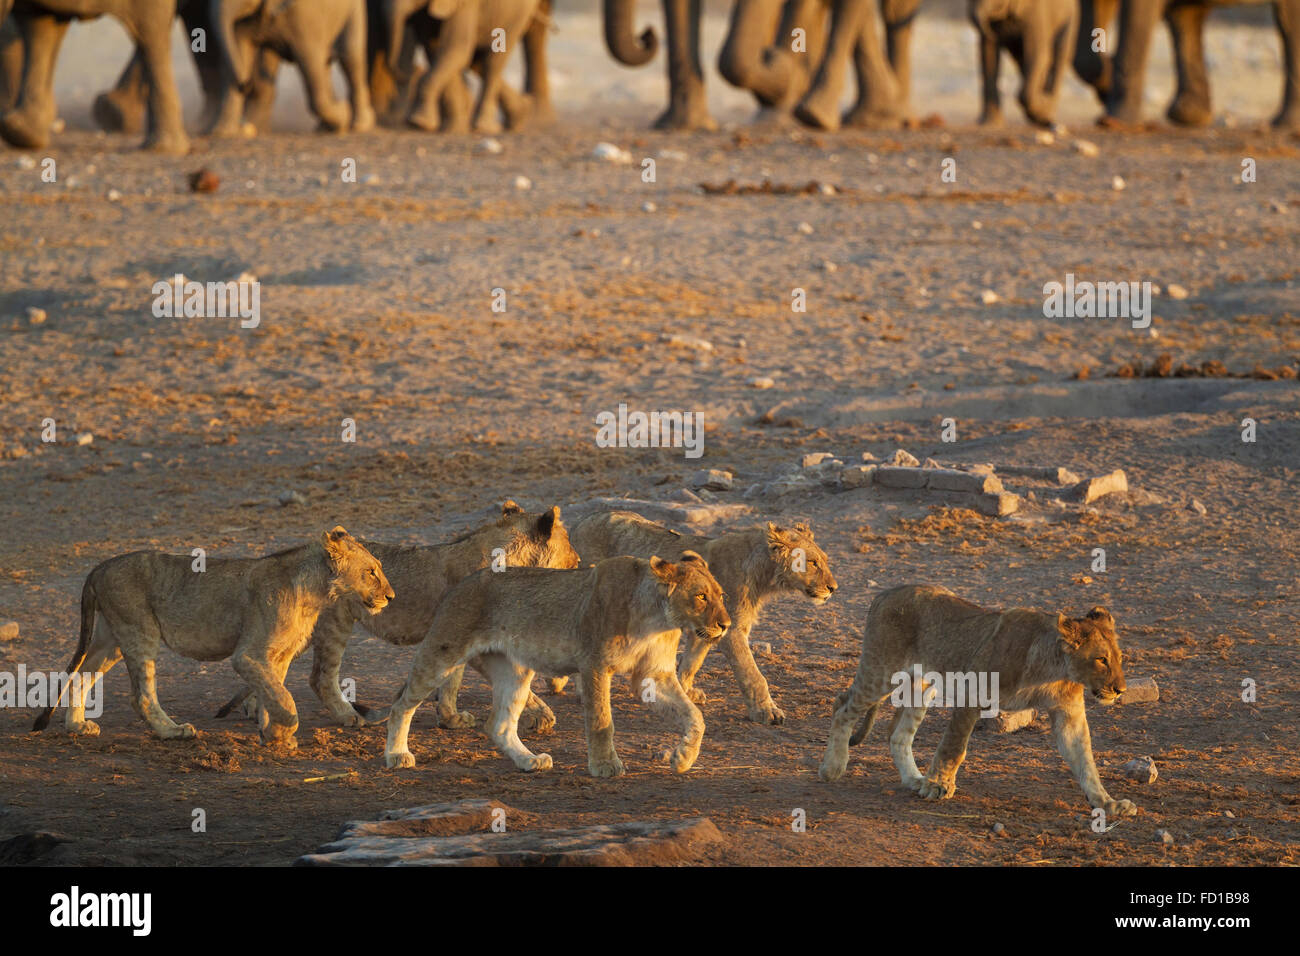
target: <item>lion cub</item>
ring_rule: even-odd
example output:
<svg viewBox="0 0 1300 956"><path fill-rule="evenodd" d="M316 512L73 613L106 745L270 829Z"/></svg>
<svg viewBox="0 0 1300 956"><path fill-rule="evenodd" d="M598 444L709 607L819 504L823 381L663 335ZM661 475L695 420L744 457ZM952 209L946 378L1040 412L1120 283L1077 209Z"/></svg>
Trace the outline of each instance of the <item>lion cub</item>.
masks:
<svg viewBox="0 0 1300 956"><path fill-rule="evenodd" d="M522 770L550 769L552 756L532 753L519 741L517 726L535 670L548 674L578 674L582 684L591 775L601 777L620 776L625 770L614 748L610 698L610 676L628 672L645 699L667 710L684 724L684 736L664 757L678 773L688 770L698 755L704 729L703 717L679 684L675 671L679 629L714 643L731 627L720 588L701 556L686 550L676 564L652 556L649 560L617 556L579 570L512 568L500 573L485 569L471 575L446 594L414 661L409 678L391 707L385 759L388 768L415 766L406 742L413 713L428 694L441 688L470 658L479 657L492 684L494 702L489 727L494 744Z"/></svg>
<svg viewBox="0 0 1300 956"><path fill-rule="evenodd" d="M812 530L803 523L787 530L768 522L766 527L728 533L714 538L692 535L686 536L631 512L597 513L579 521L572 530L572 541L585 562L623 554L643 557L689 547L702 554L725 593L726 607L735 624L721 644L747 707L749 719L758 723L783 724L785 713L773 702L767 681L757 667L748 641L765 600L784 593L802 593L818 605L825 603L838 587L827 556L814 542ZM688 632L684 636L679 680L695 702L702 703L704 696L691 685L712 644L698 639ZM563 679L552 683L557 692L563 687Z"/></svg>
<svg viewBox="0 0 1300 956"><path fill-rule="evenodd" d="M80 641L67 673L82 671L91 677L69 698L64 725L71 734L97 735L100 727L84 718L85 697L96 680L124 658L130 675L132 705L158 736L167 739L196 737L192 724L176 724L161 708L155 687L155 660L163 644L189 658L208 661L233 657L234 670L259 694L259 727L263 741L293 747L298 722L295 703L282 683L291 660L305 648L320 612L339 600L373 614L382 610L394 594L377 560L340 526L301 546L260 558L208 559L204 571L193 570L190 556L143 551L113 557L91 570L82 589ZM44 730L54 708L49 706L37 719L32 730Z"/></svg>
<svg viewBox="0 0 1300 956"><path fill-rule="evenodd" d="M1126 689L1113 617L1100 606L1078 619L1023 609L989 610L962 599L943 587L909 586L889 589L876 597L868 612L859 667L851 688L838 697L819 776L829 782L845 774L849 745L858 743L869 730L880 705L891 696L903 674L996 675L999 699L992 704L1004 710L1035 708L1049 710L1057 746L1091 805L1113 816L1133 815L1138 809L1129 800L1113 800L1102 785L1094 763L1084 706L1085 689L1102 704L1112 704ZM890 750L903 783L927 799L945 799L954 794L956 773L965 756L967 740L981 712L980 703L945 702L939 706L954 706L952 718L924 778L913 758L912 741L926 713L926 706L904 706L896 711L891 727ZM923 677L908 688L912 700L925 705ZM860 716L863 722L849 738Z"/></svg>

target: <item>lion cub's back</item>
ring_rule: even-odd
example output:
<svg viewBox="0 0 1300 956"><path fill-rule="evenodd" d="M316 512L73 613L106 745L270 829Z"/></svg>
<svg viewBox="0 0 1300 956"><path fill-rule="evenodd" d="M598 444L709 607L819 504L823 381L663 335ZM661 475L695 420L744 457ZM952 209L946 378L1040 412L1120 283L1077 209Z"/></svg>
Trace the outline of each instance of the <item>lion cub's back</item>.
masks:
<svg viewBox="0 0 1300 956"><path fill-rule="evenodd" d="M909 585L886 590L875 598L870 607L864 632L864 653L899 666L920 663L929 668L958 667L995 631L1002 612L985 608L959 597L943 586Z"/></svg>
<svg viewBox="0 0 1300 956"><path fill-rule="evenodd" d="M683 535L633 512L614 511L590 515L577 523L570 532L570 541L584 564L590 564L612 557L627 555L644 558L656 555L671 560L687 549L700 550L708 539L693 535Z"/></svg>

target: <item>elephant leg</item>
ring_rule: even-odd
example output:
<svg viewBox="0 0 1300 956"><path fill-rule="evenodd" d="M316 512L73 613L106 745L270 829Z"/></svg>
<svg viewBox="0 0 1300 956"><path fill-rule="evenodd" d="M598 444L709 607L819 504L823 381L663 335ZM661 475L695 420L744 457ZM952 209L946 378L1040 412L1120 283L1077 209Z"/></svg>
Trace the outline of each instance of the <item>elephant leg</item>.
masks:
<svg viewBox="0 0 1300 956"><path fill-rule="evenodd" d="M709 113L699 52L699 38L702 0L664 0L664 7L668 44L669 107L655 120L654 127L658 129L713 130L718 126Z"/></svg>
<svg viewBox="0 0 1300 956"><path fill-rule="evenodd" d="M517 90L511 85L503 80L499 86L498 97L501 110L505 117L506 128L513 130L523 129L533 118L534 102L530 96Z"/></svg>
<svg viewBox="0 0 1300 956"><path fill-rule="evenodd" d="M142 54L136 49L113 89L99 94L93 103L92 114L97 125L106 132L138 134L143 130L146 107L145 67Z"/></svg>
<svg viewBox="0 0 1300 956"><path fill-rule="evenodd" d="M1171 32L1177 73L1177 92L1167 111L1168 118L1177 125L1204 126L1211 122L1212 114L1210 88L1203 47L1203 26L1209 8L1198 4L1169 7L1165 18Z"/></svg>
<svg viewBox="0 0 1300 956"><path fill-rule="evenodd" d="M245 113L246 97L233 77L227 76L223 69L221 79L220 102L212 124L206 130L207 134L217 137L234 137L240 134ZM261 48L256 44L249 30L235 28L233 41L237 49L238 60L242 63L254 63L261 58Z"/></svg>
<svg viewBox="0 0 1300 956"><path fill-rule="evenodd" d="M53 71L58 52L69 22L49 15L25 15L17 19L26 55L22 80L15 106L0 118L0 137L11 145L21 148L41 148L48 144L52 125L56 116L56 106L53 93Z"/></svg>
<svg viewBox="0 0 1300 956"><path fill-rule="evenodd" d="M880 0L885 26L886 51L897 87L897 110L899 115L905 117L910 116L911 76L911 31L921 0Z"/></svg>
<svg viewBox="0 0 1300 956"><path fill-rule="evenodd" d="M792 81L796 55L791 49L790 36L777 34L785 0L738 0L733 8L727 37L719 54L718 69L723 78L731 85L751 91L762 106L773 108L785 100Z"/></svg>
<svg viewBox="0 0 1300 956"><path fill-rule="evenodd" d="M354 132L367 132L375 127L375 113L371 103L369 84L366 68L366 23L364 6L358 5L346 24L338 42L339 58L349 85L351 112L351 127Z"/></svg>
<svg viewBox="0 0 1300 956"><path fill-rule="evenodd" d="M857 98L855 104L844 116L845 125L867 128L896 128L902 125L904 117L897 78L882 51L875 10L868 1L863 22L854 49L855 72L857 81Z"/></svg>
<svg viewBox="0 0 1300 956"><path fill-rule="evenodd" d="M990 27L976 23L979 37L979 47L982 81L983 105L979 120L980 124L993 126L1002 125L1003 119L998 82L1001 54L1001 49L997 36Z"/></svg>
<svg viewBox="0 0 1300 956"><path fill-rule="evenodd" d="M474 132L491 135L499 133L503 130L500 116L502 108L502 88L504 84L504 71L514 44L508 41L504 50L499 52L489 51L481 59L482 84L476 104L472 121Z"/></svg>
<svg viewBox="0 0 1300 956"><path fill-rule="evenodd" d="M1272 121L1275 127L1300 130L1300 0L1276 0L1274 7L1275 19L1282 39L1284 68L1284 91L1282 103L1278 113Z"/></svg>
<svg viewBox="0 0 1300 956"><path fill-rule="evenodd" d="M171 17L158 17L154 7L130 12L124 21L143 58L149 105L144 148L163 153L182 155L189 151L189 142L184 129L181 103L175 78L171 53Z"/></svg>
<svg viewBox="0 0 1300 956"><path fill-rule="evenodd" d="M443 90L439 100L439 105L441 112L441 131L449 133L465 133L469 132L473 104L469 87L462 73L451 78Z"/></svg>
<svg viewBox="0 0 1300 956"><path fill-rule="evenodd" d="M829 41L820 66L810 89L795 109L796 118L807 125L828 130L838 129L840 124L840 97L850 58L854 53L868 15L874 19L875 13L868 0L835 0L832 9ZM892 99L893 91L891 78L889 94ZM875 66L884 66L882 58Z"/></svg>
<svg viewBox="0 0 1300 956"><path fill-rule="evenodd" d="M16 102L22 82L25 53L24 46L16 21L11 17L5 17L0 22L0 112L6 111L13 107Z"/></svg>
<svg viewBox="0 0 1300 956"><path fill-rule="evenodd" d="M1075 72L1084 83L1092 87L1103 105L1107 102L1113 85L1113 64L1112 55L1113 45L1108 38L1114 33L1111 26L1120 0L1080 0L1073 64Z"/></svg>
<svg viewBox="0 0 1300 956"><path fill-rule="evenodd" d="M205 42L205 49L201 52L191 49L204 101L198 128L206 130L214 124L220 109L223 86L220 53L215 49L208 49ZM214 33L206 2L180 3L180 12L187 36L193 38L195 30L202 30L205 37L212 37Z"/></svg>
<svg viewBox="0 0 1300 956"><path fill-rule="evenodd" d="M350 117L349 108L335 96L330 82L328 49L304 49L300 47L293 52L304 83L310 109L318 118L322 127L327 131L342 132L348 128Z"/></svg>
<svg viewBox="0 0 1300 956"><path fill-rule="evenodd" d="M1060 26L1051 40L1050 60L1044 92L1051 116L1055 117L1059 103L1064 76L1067 70L1075 43L1075 36L1077 29L1077 13L1072 11L1066 22Z"/></svg>
<svg viewBox="0 0 1300 956"><path fill-rule="evenodd" d="M476 7L468 6L460 9L443 23L437 44L429 44L426 50L429 55L430 66L421 79L416 95L415 105L407 119L408 125L434 133L444 127L440 109L445 90L454 83L463 83L463 73L470 65L473 57L478 24Z"/></svg>
<svg viewBox="0 0 1300 956"><path fill-rule="evenodd" d="M551 98L547 54L548 32L551 22L552 0L541 0L523 38L525 65L525 79L524 92L529 100L530 122L541 124L549 124L555 120L555 113Z"/></svg>
<svg viewBox="0 0 1300 956"><path fill-rule="evenodd" d="M1114 62L1113 83L1107 105L1107 114L1109 118L1122 124L1137 124L1141 118L1142 97L1149 51L1155 25L1161 14L1165 0L1126 0L1120 10L1120 38Z"/></svg>
<svg viewBox="0 0 1300 956"><path fill-rule="evenodd" d="M1021 59L1022 83L1019 100L1026 117L1034 124L1049 128L1053 121L1052 107L1046 95L1047 81L1053 53L1053 38L1041 24L1026 25Z"/></svg>

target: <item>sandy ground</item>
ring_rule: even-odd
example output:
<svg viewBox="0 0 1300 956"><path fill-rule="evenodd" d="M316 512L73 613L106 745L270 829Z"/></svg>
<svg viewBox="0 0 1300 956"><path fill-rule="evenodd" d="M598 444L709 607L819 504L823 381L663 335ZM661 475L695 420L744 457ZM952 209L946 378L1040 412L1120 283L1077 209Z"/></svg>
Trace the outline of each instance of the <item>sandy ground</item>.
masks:
<svg viewBox="0 0 1300 956"><path fill-rule="evenodd" d="M1219 361L1235 373L1300 364L1300 141L1251 128L1118 134L1075 128L1100 148L1092 159L1016 124L996 133L974 129L973 39L922 89L952 89L947 130L823 136L745 127L682 137L643 129L662 99L661 61L639 73L615 68L589 39L590 74L563 51L583 19L562 16L555 52L563 124L504 138L499 156L481 152L477 140L388 131L361 138L288 133L237 143L200 143L186 160L162 160L76 126L87 99L63 96L71 128L50 150L60 182L47 185L12 152L0 158L0 620L17 620L21 636L0 646L0 671L63 668L75 642L80 581L99 560L134 548L258 555L341 522L359 536L433 543L478 522L504 497L577 514L595 497L673 498L698 466L733 469L748 522L810 520L842 586L821 609L793 597L772 603L752 637L773 647L758 659L788 720L777 728L751 724L720 656L704 664L706 739L697 767L678 778L653 761L672 731L621 690L613 706L626 779L588 778L579 699L555 696L554 771L518 774L479 731L439 731L425 707L413 724L414 772L382 769L383 727L333 728L295 663L288 682L303 718L296 755L265 751L249 722L211 716L239 684L230 667L164 655L158 677L163 706L201 731L196 742L158 742L128 706L124 668L110 673L100 738L28 733L32 711L0 710L0 838L46 829L70 838L43 862L282 864L330 839L340 823L392 807L492 796L554 826L707 814L727 837L706 859L721 863L1296 864L1300 823L1297 669L1300 549L1294 497L1300 462L1296 380L1106 378L1130 360ZM864 612L880 586L940 582L979 602L1081 612L1102 603L1118 618L1127 674L1159 682L1160 702L1088 711L1104 783L1142 813L1099 836L1043 722L1015 735L977 735L951 802L928 805L898 786L881 727L853 753L848 776L831 786L815 778L833 698L852 679ZM1088 476L1123 467L1133 490L1084 509L1053 509L1040 492L1016 517L989 519L920 493L876 488L741 496L809 452L887 455L898 447L943 460L1065 466ZM1183 285L1187 298L1157 297L1150 331L1117 319L1044 319L1042 286L1067 274ZM178 271L206 282L247 272L262 280L262 322L153 318L151 286ZM595 414L619 404L705 413L706 454L595 448ZM412 652L358 638L343 666L367 702L387 701L401 684ZM1248 122L1275 108L1277 64L1264 56L1239 63L1220 98ZM94 90L120 60L108 46L60 70L60 90ZM699 184L834 184L834 193L710 195ZM1160 780L1146 787L1124 779L1119 767L1140 754L1156 758ZM718 115L742 122L749 104L713 82ZM215 195L191 195L185 176L204 165L222 178ZM935 713L918 735L918 760L927 762L946 721ZM599 140L631 150L634 166L591 159ZM489 694L471 678L462 705L483 716ZM575 93L617 74L596 110ZM711 351L664 344L664 334L700 336ZM1213 31L1212 50L1230 49L1244 26ZM1258 183L1239 182L1243 156L1257 160ZM343 159L355 158L362 183L340 182ZM639 158L656 158L657 182L641 182ZM45 417L57 420L60 443L39 441ZM957 159L958 183L940 182L943 158ZM357 443L339 442L341 419L357 421ZM1109 571L1090 571L1094 547L1107 549ZM944 417L957 419L958 442L940 441ZM792 289L807 291L807 313L790 312ZM492 288L506 289L508 312L492 313ZM1244 417L1258 421L1257 442L1241 442ZM206 810L207 833L190 832L193 809ZM1257 682L1258 701L1241 702L1244 679ZM808 832L791 832L794 810L806 811Z"/></svg>

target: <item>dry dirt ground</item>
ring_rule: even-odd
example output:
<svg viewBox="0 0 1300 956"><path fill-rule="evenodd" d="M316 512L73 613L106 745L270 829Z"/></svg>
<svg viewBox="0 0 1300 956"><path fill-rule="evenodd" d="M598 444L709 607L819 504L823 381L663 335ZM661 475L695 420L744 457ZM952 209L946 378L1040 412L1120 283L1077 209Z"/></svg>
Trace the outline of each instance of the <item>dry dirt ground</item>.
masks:
<svg viewBox="0 0 1300 956"><path fill-rule="evenodd" d="M826 136L744 127L688 136L645 132L653 102L613 126L570 115L557 128L503 137L499 156L480 151L477 140L388 132L356 138L287 133L234 144L199 142L192 157L165 161L75 128L53 146L61 183L45 185L10 152L0 158L0 618L18 621L21 636L0 646L0 671L64 668L75 643L80 582L97 561L134 548L249 555L281 548L338 523L372 539L436 543L484 518L503 497L575 513L595 496L672 497L699 466L731 469L749 520L810 521L834 563L841 590L821 609L792 596L772 603L752 636L773 646L759 661L788 717L782 727L750 724L723 660L714 654L701 672L707 733L698 765L681 777L654 763L673 731L616 684L615 735L629 775L609 782L588 777L579 698L555 696L554 771L521 775L478 730L439 731L427 705L413 723L414 772L383 769L383 727L334 728L307 686L304 658L287 681L303 719L296 754L266 751L249 721L211 717L240 683L227 663L201 664L167 653L159 662L160 699L173 717L199 727L197 741L159 742L129 708L124 667L109 674L100 738L28 733L33 711L0 709L0 838L46 829L70 838L42 863L283 864L331 839L340 823L396 806L493 797L552 826L708 815L727 838L704 859L727 864L1296 864L1300 824L1297 664L1300 615L1300 407L1295 379L1108 379L1127 361L1219 362L1240 374L1300 364L1300 140L1254 129L1120 133L1078 128L1100 155L1039 143L1025 126ZM977 734L952 801L927 804L899 786L881 727L853 752L847 776L831 786L816 779L833 697L852 680L865 610L881 586L939 582L980 603L1082 612L1103 603L1118 619L1127 675L1159 682L1160 702L1088 711L1104 783L1142 812L1100 835L1043 722L1014 735ZM1084 509L1054 509L1041 500L1002 520L910 491L824 489L742 498L742 490L815 452L890 454L897 447L942 460L1064 466L1087 476L1123 467L1133 490ZM1187 298L1156 297L1151 331L1118 319L1044 319L1042 286L1065 275L1183 285ZM153 317L151 285L178 272L206 282L247 272L262 280L261 323ZM702 411L708 424L705 454L595 447L594 417L618 406ZM366 702L389 701L413 653L357 638L343 666ZM834 185L835 190L710 195L700 183L759 183ZM1161 774L1151 786L1125 780L1120 766L1140 755L1154 756ZM927 762L946 721L934 712L917 737L918 760ZM222 178L216 194L191 195L185 176L203 165ZM632 166L590 158L599 140L631 150ZM489 693L471 676L461 705L483 717ZM666 333L702 337L709 351L664 343ZM355 158L361 183L340 182L343 159ZM56 419L59 443L40 442L42 419ZM1243 157L1257 161L1258 183L1240 183ZM958 182L940 181L943 158L957 159ZM357 421L356 444L339 441L343 418ZM656 158L656 182L642 182L640 158ZM956 419L957 442L941 442L941 419ZM207 833L190 832L193 809L206 810ZM1106 548L1108 571L1091 571L1093 548ZM791 312L793 289L806 290L807 312ZM492 312L493 288L506 290L507 312ZM1245 417L1257 421L1256 442L1241 441Z"/></svg>

